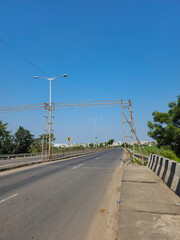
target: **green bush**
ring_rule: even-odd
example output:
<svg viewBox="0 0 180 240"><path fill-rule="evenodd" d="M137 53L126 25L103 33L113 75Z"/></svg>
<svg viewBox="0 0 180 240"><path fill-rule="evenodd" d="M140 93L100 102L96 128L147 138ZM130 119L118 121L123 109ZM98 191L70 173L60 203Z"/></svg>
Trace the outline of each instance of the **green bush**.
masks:
<svg viewBox="0 0 180 240"><path fill-rule="evenodd" d="M170 159L175 160L176 156L175 153L169 150L165 150L162 155L167 158Z"/></svg>
<svg viewBox="0 0 180 240"><path fill-rule="evenodd" d="M162 156L167 158L171 160L174 160L180 162L180 160L176 155L175 153L169 150L165 150L162 154Z"/></svg>

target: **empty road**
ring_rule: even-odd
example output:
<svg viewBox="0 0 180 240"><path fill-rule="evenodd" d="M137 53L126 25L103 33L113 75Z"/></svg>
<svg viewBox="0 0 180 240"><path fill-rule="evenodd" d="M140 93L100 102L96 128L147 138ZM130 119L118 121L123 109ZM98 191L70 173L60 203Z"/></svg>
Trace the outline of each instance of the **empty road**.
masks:
<svg viewBox="0 0 180 240"><path fill-rule="evenodd" d="M15 170L8 172L0 173L0 239L5 240L28 240L33 239L42 240L85 240L94 215L103 200L108 185L115 171L119 166L124 154L123 149L116 149L108 151L58 162L49 163L32 167Z"/></svg>

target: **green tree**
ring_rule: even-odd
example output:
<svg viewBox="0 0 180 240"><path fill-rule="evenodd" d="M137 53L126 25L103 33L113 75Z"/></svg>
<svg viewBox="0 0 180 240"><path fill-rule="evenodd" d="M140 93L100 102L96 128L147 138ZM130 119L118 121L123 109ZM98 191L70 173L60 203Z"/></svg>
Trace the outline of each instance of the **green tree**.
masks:
<svg viewBox="0 0 180 240"><path fill-rule="evenodd" d="M89 145L90 148L93 148L94 146L93 142L92 144L91 142Z"/></svg>
<svg viewBox="0 0 180 240"><path fill-rule="evenodd" d="M3 124L1 120L0 123L0 152L1 154L5 154L12 153L14 148L13 139L11 135L10 136L10 131L7 130L7 127L8 123Z"/></svg>
<svg viewBox="0 0 180 240"><path fill-rule="evenodd" d="M99 146L100 148L104 147L104 143L100 143Z"/></svg>
<svg viewBox="0 0 180 240"><path fill-rule="evenodd" d="M176 102L172 102L168 105L170 109L167 113L161 112L156 111L152 113L154 123L148 121L148 125L149 129L148 134L149 136L157 141L158 147L163 146L167 146L173 151L174 151L177 156L180 156L180 96L178 96L177 104Z"/></svg>
<svg viewBox="0 0 180 240"><path fill-rule="evenodd" d="M49 142L49 134L44 134L44 140L48 139ZM51 133L51 138L54 142L56 140L54 135L52 134ZM43 134L41 134L40 136L39 134L39 138L42 142L43 138Z"/></svg>
<svg viewBox="0 0 180 240"><path fill-rule="evenodd" d="M25 153L30 151L30 147L34 140L34 136L29 132L31 131L24 129L21 125L16 132L14 136L15 148L15 153Z"/></svg>
<svg viewBox="0 0 180 240"><path fill-rule="evenodd" d="M14 144L14 138L10 135L8 135L4 138L1 150L2 155L3 154L10 154L14 152L15 145Z"/></svg>
<svg viewBox="0 0 180 240"><path fill-rule="evenodd" d="M41 137L39 138L34 139L31 145L30 146L31 152L33 153L37 153L42 151L42 141Z"/></svg>
<svg viewBox="0 0 180 240"><path fill-rule="evenodd" d="M3 141L4 137L5 137L10 134L10 131L7 130L7 127L8 123L3 124L1 120L0 121L0 141Z"/></svg>
<svg viewBox="0 0 180 240"><path fill-rule="evenodd" d="M112 145L114 141L114 139L111 139L108 141L108 145Z"/></svg>

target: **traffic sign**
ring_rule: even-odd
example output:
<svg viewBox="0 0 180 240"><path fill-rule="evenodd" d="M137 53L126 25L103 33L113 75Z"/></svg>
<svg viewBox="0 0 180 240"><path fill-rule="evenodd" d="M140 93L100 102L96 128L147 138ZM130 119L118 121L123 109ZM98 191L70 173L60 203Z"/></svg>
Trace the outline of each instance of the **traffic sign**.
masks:
<svg viewBox="0 0 180 240"><path fill-rule="evenodd" d="M67 139L70 143L71 138L69 137Z"/></svg>

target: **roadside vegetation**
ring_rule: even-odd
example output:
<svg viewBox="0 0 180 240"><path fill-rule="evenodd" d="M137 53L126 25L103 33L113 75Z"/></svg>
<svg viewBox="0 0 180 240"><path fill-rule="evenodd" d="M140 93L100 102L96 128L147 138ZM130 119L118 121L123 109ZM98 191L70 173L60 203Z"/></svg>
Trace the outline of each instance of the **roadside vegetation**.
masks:
<svg viewBox="0 0 180 240"><path fill-rule="evenodd" d="M148 130L148 135L156 141L157 142L151 145L143 145L143 146L149 155L151 153L156 154L162 156L166 158L180 162L180 96L177 97L177 102L172 102L168 104L169 108L169 110L167 113L155 111L152 114L153 118L153 122L149 121L148 122L149 132ZM139 153L139 149L137 144L135 144L135 150L138 154ZM133 149L131 145L127 144L127 148Z"/></svg>
<svg viewBox="0 0 180 240"><path fill-rule="evenodd" d="M180 94L177 98L177 102L171 102L168 104L169 108L169 110L167 113L161 112L156 111L152 113L153 117L153 123L149 121L148 124L149 129L148 134L151 138L152 138L157 141L157 146L152 146L151 149L146 148L149 152L149 150L154 151L151 153L156 153L159 155L161 155L170 159L175 160L180 162Z"/></svg>
<svg viewBox="0 0 180 240"><path fill-rule="evenodd" d="M167 113L161 112L156 111L152 113L153 117L153 123L149 121L148 124L149 129L148 134L149 136L157 141L157 146L160 147L165 147L174 152L177 157L180 157L180 96L179 94L177 102L172 102L168 104L169 108L169 110Z"/></svg>
<svg viewBox="0 0 180 240"><path fill-rule="evenodd" d="M136 164L141 165L142 167L143 164L141 160L142 159L140 159L136 157L134 159ZM132 162L133 162L133 158L132 154L129 154L130 160ZM147 162L144 162L145 165L147 165Z"/></svg>
<svg viewBox="0 0 180 240"><path fill-rule="evenodd" d="M8 123L3 123L0 119L0 154L10 154L31 153L40 153L42 150L42 145L43 135L41 135L37 138L36 139L32 133L28 130L21 126L20 126L14 134L12 134L12 132L8 130ZM114 141L114 139L110 139L109 141L104 143L100 143L97 145L93 143L88 144L90 145L82 146L82 145L63 147L54 147L54 151L55 153L60 152L62 152L74 150L83 150L86 148L103 148L108 147L112 145ZM47 143L48 145L49 134L45 135L45 139L47 139Z"/></svg>
<svg viewBox="0 0 180 240"><path fill-rule="evenodd" d="M3 124L1 120L0 123L0 154L22 153L26 153L30 151L32 144L32 150L35 144L36 146L37 142L37 138L36 141L36 143L34 137L29 130L27 130L21 126L18 129L15 133L15 134L12 135L11 133L12 132L7 130L7 123Z"/></svg>
<svg viewBox="0 0 180 240"><path fill-rule="evenodd" d="M168 147L170 146L164 146L158 147L157 143L150 146L145 144L143 146L149 155L152 153L152 154L156 154L166 158L180 162L180 158L176 156L176 154ZM134 145L135 151L136 153L140 154L139 148L137 144ZM132 146L127 144L128 145L127 147L132 150Z"/></svg>

